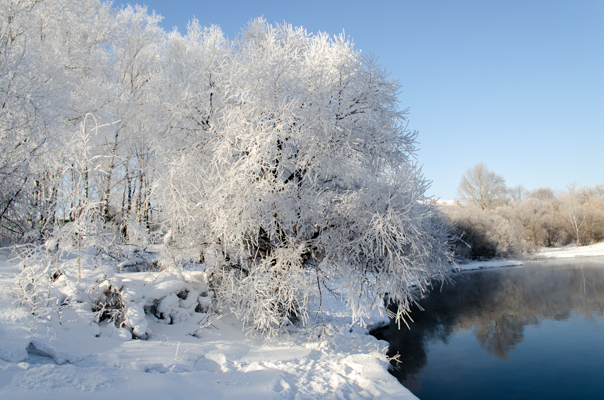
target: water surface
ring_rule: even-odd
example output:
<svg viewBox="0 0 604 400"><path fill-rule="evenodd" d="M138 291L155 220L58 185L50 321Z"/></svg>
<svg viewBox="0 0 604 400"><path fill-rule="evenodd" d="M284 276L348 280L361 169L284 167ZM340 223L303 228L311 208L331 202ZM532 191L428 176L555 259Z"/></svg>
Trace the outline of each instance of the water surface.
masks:
<svg viewBox="0 0 604 400"><path fill-rule="evenodd" d="M414 321L408 330L403 324L401 331L394 323L373 333L379 338L390 342L389 357L399 355L400 362L393 374L408 388L421 399L604 399L604 258L590 258L581 260L551 261L529 264L522 267L462 273L454 276L455 285L445 285L441 291L436 289L418 303L425 311L414 308L411 315Z"/></svg>

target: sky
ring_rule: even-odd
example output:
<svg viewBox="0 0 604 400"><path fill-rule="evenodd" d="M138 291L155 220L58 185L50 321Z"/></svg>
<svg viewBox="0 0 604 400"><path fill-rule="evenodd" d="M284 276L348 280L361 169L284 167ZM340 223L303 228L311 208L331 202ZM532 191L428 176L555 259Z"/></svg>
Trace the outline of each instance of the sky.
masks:
<svg viewBox="0 0 604 400"><path fill-rule="evenodd" d="M363 53L375 52L381 64L402 87L399 103L401 109L409 108L409 129L419 131L416 160L426 178L432 182L427 194L436 198L455 199L459 182L466 171L481 161L492 171L504 177L508 186L522 185L529 190L547 186L559 192L572 183L592 186L604 183L604 0L559 1L555 0L531 1L429 1L409 0L387 1L287 1L235 1L142 0L138 2L164 17L161 26L168 31L175 28L184 34L189 20L196 17L202 26L217 25L232 40L249 21L262 16L269 24L286 23L303 27L309 32L345 33Z"/></svg>

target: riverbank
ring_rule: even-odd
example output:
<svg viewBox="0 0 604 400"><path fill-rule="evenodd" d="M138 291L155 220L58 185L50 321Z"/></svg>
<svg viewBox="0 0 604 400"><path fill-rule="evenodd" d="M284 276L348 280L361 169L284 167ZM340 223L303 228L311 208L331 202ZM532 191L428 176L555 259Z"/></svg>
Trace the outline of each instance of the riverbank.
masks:
<svg viewBox="0 0 604 400"><path fill-rule="evenodd" d="M527 256L523 259L500 260L474 261L459 263L456 269L458 271L477 270L491 268L513 267L520 266L527 262L544 259L557 259L570 258L593 257L604 257L604 241L593 245L577 247L574 243L563 247L541 247L534 253Z"/></svg>
<svg viewBox="0 0 604 400"><path fill-rule="evenodd" d="M570 258L589 257L597 257L604 256L604 241L593 245L577 247L574 243L563 247L551 248L553 247L546 248L544 247L539 249L531 258L532 259Z"/></svg>
<svg viewBox="0 0 604 400"><path fill-rule="evenodd" d="M199 329L201 314L195 313L177 323L167 324L146 314L141 324L146 325L150 332L147 340L134 340L129 331L106 323L95 324L88 300L59 308L47 315L36 318L15 303L14 276L20 271L14 262L9 262L6 251L0 255L0 397L14 400L37 398L66 400L71 399L102 399L124 397L150 399L170 398L175 399L205 398L212 399L293 399L346 398L417 399L388 372L387 343L368 334L368 328L350 324L353 317L342 298L324 294L320 311L318 307L311 313L309 326L269 340L245 336L240 321L229 315L214 316L205 321L205 329ZM181 275L164 271L155 273L126 273L118 275L126 288L140 297L159 296L158 291L169 292L184 279ZM388 322L387 318L376 313L367 320L371 328ZM184 315L177 302L172 311Z"/></svg>
<svg viewBox="0 0 604 400"><path fill-rule="evenodd" d="M16 400L30 398L62 399L122 397L187 399L200 397L222 399L274 399L353 398L416 399L414 395L389 374L386 354L388 343L368 335L368 328L351 324L352 315L340 297L324 296L320 311L316 308L310 316L310 327L270 340L246 337L240 324L233 316L211 317L205 329L198 331L198 321L192 319L173 324L165 324L147 315L145 319L151 333L147 340L133 340L126 330L92 322L92 312L81 307L63 308L43 320L37 319L15 304L14 277L19 271L5 250L0 256L0 397ZM152 281L166 288L183 278L176 273L120 274L140 291L139 296L151 296L155 286L145 283ZM604 242L593 246L540 249L532 259L604 256ZM508 267L522 265L526 260L492 260L459 264L459 270ZM367 320L370 328L388 322L387 318L376 313Z"/></svg>

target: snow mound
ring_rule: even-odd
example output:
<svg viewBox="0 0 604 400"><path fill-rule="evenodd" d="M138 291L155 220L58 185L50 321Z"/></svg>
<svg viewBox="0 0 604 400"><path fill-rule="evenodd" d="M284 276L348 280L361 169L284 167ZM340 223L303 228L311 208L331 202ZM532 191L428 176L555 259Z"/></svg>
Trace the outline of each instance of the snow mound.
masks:
<svg viewBox="0 0 604 400"><path fill-rule="evenodd" d="M241 322L228 313L219 316L212 312L214 294L208 290L204 271L182 271L120 272L95 264L91 252L83 258L82 279L78 284L73 266L64 268L50 286L57 305L48 314L32 315L26 305L15 304L14 276L20 272L16 264L0 258L0 398L103 399L114 397L157 398L185 398L196 397L234 399L264 399L367 398L416 399L388 372L387 343L368 335L368 328L352 324L351 312L342 297L329 295L312 307L310 324L305 328L290 326L290 332L269 340L245 336ZM105 316L115 316L99 322L100 309L94 312L93 305L100 299L110 303ZM375 328L387 322L387 317L376 312L364 322ZM118 319L119 304L123 304L123 315ZM119 301L109 302L111 296L119 296Z"/></svg>

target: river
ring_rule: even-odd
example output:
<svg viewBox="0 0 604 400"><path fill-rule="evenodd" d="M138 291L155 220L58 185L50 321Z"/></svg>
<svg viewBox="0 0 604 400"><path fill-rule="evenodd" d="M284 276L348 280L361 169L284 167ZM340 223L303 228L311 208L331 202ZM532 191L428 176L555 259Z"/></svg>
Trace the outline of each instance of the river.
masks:
<svg viewBox="0 0 604 400"><path fill-rule="evenodd" d="M604 257L571 260L552 260L528 263L520 267L459 273L453 277L454 284L438 286L412 309L410 329L403 325L400 330L395 323L372 333L377 337L390 343L389 356L398 358L393 374L420 399L604 399Z"/></svg>

